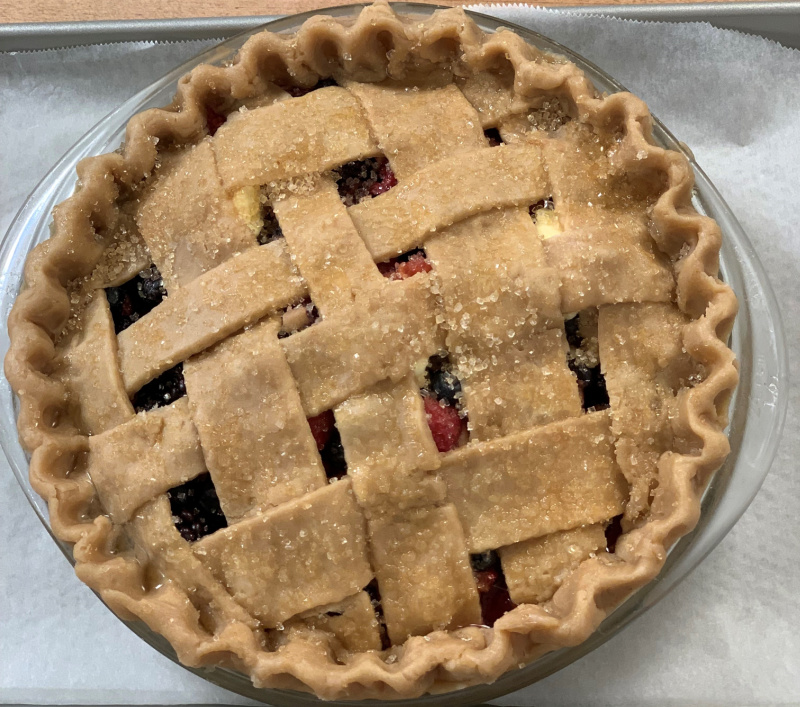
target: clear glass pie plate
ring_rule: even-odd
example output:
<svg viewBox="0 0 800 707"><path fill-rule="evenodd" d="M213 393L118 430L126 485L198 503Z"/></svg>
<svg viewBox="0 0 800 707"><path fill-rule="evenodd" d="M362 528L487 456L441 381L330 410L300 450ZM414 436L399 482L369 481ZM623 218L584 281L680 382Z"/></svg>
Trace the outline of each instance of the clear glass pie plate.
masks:
<svg viewBox="0 0 800 707"><path fill-rule="evenodd" d="M695 530L675 544L659 577L624 602L584 644L549 654L520 669L511 671L492 684L466 688L456 692L398 701L397 705L471 705L512 692L553 673L596 648L664 597L715 547L737 521L756 494L772 462L784 420L787 401L787 370L782 329L775 299L752 245L731 211L689 153L697 180L694 201L697 210L716 218L724 234L721 258L722 277L734 288L741 305L730 343L741 364L741 381L732 401L729 434L732 451L724 465L713 477L704 496L702 516ZM8 347L7 315L21 286L24 261L29 251L49 236L51 208L71 194L76 184L75 164L84 157L116 150L123 139L126 122L134 113L171 102L179 77L198 64L226 62L257 29L239 35L195 57L120 106L89 131L51 170L24 204L0 245L0 305L3 313L0 334L0 353L4 357ZM52 535L45 502L32 490L28 478L28 459L19 444L16 431L16 401L4 377L0 382L0 444L32 507ZM208 680L237 693L274 705L307 705L320 702L314 697L300 692L254 688L246 676L226 669L192 671ZM565 56L583 69L599 90L611 93L625 89L582 57L542 36L521 27L510 26L524 38L541 49ZM286 17L263 26L275 32L294 32L309 15L322 13L337 17L352 17L363 5L353 5ZM172 646L141 623L129 623L134 632L166 656L177 662ZM661 145L687 152L657 119L653 136ZM401 13L429 16L437 7L412 3L398 3L393 7ZM474 13L471 17L488 33L511 25ZM67 558L73 562L70 546L53 537Z"/></svg>

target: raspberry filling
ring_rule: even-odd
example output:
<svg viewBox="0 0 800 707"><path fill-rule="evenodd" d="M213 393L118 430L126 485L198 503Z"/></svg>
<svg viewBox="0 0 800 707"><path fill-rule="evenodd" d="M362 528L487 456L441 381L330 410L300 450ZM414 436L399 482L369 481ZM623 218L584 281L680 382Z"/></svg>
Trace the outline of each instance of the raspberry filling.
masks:
<svg viewBox="0 0 800 707"><path fill-rule="evenodd" d="M160 303L167 294L161 275L155 265L151 265L148 269L141 271L131 280L119 286L106 288L106 294L116 334L126 329Z"/></svg>
<svg viewBox="0 0 800 707"><path fill-rule="evenodd" d="M424 250L420 249L415 249L383 263L378 263L379 270L384 277L391 280L404 280L422 272L429 272L433 269L431 263L427 260Z"/></svg>
<svg viewBox="0 0 800 707"><path fill-rule="evenodd" d="M213 136L217 131L227 120L227 116L221 114L210 107L206 107L206 117L207 129L210 136Z"/></svg>
<svg viewBox="0 0 800 707"><path fill-rule="evenodd" d="M182 485L174 488L168 492L173 521L180 535L188 542L193 542L220 529L227 527L227 521L221 509L216 491L209 473L205 473Z"/></svg>
<svg viewBox="0 0 800 707"><path fill-rule="evenodd" d="M317 445L318 451L322 451L328 443L335 425L335 419L332 411L328 410L307 420L311 429L312 435Z"/></svg>
<svg viewBox="0 0 800 707"><path fill-rule="evenodd" d="M432 397L424 396L424 407L428 425L439 452L447 452L457 448L462 432L463 422L456 408L442 403Z"/></svg>
<svg viewBox="0 0 800 707"><path fill-rule="evenodd" d="M492 627L499 618L516 607L509 594L498 555L493 551L488 551L480 554L471 556L471 562L481 605L482 619L484 625Z"/></svg>
<svg viewBox="0 0 800 707"><path fill-rule="evenodd" d="M341 198L344 204L349 207L386 192L398 183L386 157L380 157L353 161L340 166L333 172L337 179L337 187Z"/></svg>

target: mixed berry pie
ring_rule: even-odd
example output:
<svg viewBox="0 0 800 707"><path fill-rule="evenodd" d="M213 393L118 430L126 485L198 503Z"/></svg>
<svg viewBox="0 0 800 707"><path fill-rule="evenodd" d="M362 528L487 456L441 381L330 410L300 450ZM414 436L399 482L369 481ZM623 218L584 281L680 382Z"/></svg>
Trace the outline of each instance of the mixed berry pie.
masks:
<svg viewBox="0 0 800 707"><path fill-rule="evenodd" d="M121 150L81 162L76 193L55 210L52 237L29 255L23 290L8 320L12 338L5 371L19 399L19 428L35 488L49 503L53 531L73 545L77 574L124 620L140 620L167 638L184 664L241 670L258 686L306 690L328 699L409 697L490 681L557 648L583 642L614 607L657 574L671 545L694 526L705 484L729 451L723 430L738 368L726 343L738 305L732 291L717 278L720 229L691 207L692 171L684 156L653 144L648 108L631 94L600 95L575 65L530 46L510 30L485 35L460 9L441 11L425 18L400 17L380 2L352 18L313 17L295 34L258 33L249 39L230 66L200 65L180 81L174 103L133 117Z"/></svg>

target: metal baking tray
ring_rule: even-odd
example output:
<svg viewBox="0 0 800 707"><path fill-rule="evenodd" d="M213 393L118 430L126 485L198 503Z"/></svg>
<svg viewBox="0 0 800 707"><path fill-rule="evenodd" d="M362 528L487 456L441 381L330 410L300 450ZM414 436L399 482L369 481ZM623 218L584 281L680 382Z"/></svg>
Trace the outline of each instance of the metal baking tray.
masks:
<svg viewBox="0 0 800 707"><path fill-rule="evenodd" d="M45 23L0 24L0 51L28 51L89 44L142 40L157 41L175 41L214 38L223 39L274 19L274 15L235 17ZM789 0L781 2L727 2L674 4L567 6L559 8L567 11L592 14L603 14L633 20L681 22L694 21L707 22L715 26L762 36L787 46L800 49L800 0Z"/></svg>

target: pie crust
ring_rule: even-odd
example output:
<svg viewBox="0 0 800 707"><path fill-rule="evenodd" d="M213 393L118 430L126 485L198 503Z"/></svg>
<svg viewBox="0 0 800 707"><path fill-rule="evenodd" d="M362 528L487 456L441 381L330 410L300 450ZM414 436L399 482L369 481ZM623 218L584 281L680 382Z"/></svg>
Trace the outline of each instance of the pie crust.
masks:
<svg viewBox="0 0 800 707"><path fill-rule="evenodd" d="M23 289L9 317L11 346L4 366L19 401L19 438L31 454L30 483L48 501L53 532L73 547L77 573L123 620L141 620L166 637L187 666L224 666L248 674L256 686L310 691L327 700L412 697L487 682L552 650L584 641L612 609L657 575L672 544L696 525L706 482L728 454L727 407L738 378L736 360L726 344L738 306L732 290L718 279L719 227L691 207L693 174L684 156L653 145L649 109L630 93L600 96L576 65L533 48L508 29L485 35L460 9L441 10L424 19L397 16L386 3L375 3L353 18L311 17L295 35L257 33L228 66L199 65L180 80L173 104L132 117L121 150L81 161L77 191L54 210L53 236L28 256ZM447 350L461 380L460 407L469 419L469 443L441 454L427 427L418 363ZM227 524L190 544L178 532L168 494L210 471ZM118 334L102 289L121 285L155 261L169 296ZM346 206L339 199L335 169L386 156L398 184L381 195ZM497 550L514 607L486 626L469 556ZM333 412L349 472L330 483L306 419ZM186 395L147 413L134 410L137 391L181 363ZM428 271L392 283L374 265L423 247ZM589 405L583 371L603 370L608 409ZM318 320L294 334L281 310L309 317L304 297L318 310ZM260 203L267 200L284 237L255 242L267 222ZM622 534L606 548L605 527L620 515ZM374 577L380 590L382 617L374 609ZM484 130L500 136L503 144L490 146ZM325 81L337 83L291 98Z"/></svg>

